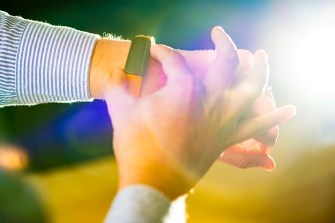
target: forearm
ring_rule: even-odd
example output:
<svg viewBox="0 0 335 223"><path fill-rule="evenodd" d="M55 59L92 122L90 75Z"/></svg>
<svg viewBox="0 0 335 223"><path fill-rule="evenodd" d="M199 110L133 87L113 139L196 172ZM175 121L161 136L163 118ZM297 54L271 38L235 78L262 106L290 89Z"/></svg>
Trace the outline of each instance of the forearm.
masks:
<svg viewBox="0 0 335 223"><path fill-rule="evenodd" d="M90 68L89 80L90 84L90 94L92 98L100 99L104 99L103 91L109 76L114 68L117 67L124 68L126 63L127 58L131 42L123 40L99 39L97 42L94 50ZM166 82L166 77L160 63L155 60L150 56L147 70L142 83L142 96L150 94L164 86ZM197 74L200 75L204 74L216 55L213 50L195 51L189 51L177 50L184 58L186 62L192 71ZM155 48L155 45L151 46Z"/></svg>
<svg viewBox="0 0 335 223"><path fill-rule="evenodd" d="M0 31L2 36L0 40L4 48L0 49L1 67L0 78L0 106L34 104L52 102L62 102L87 101L93 98L102 99L104 86L113 68L118 67L124 68L131 41L101 39L96 35L83 32L66 27L54 26L44 23L27 20L9 15L4 12L0 12ZM159 63L150 57L149 64L142 86L142 95L148 94L162 87L165 83L165 76ZM213 57L211 51L179 51L184 57L191 69L199 73L206 69Z"/></svg>

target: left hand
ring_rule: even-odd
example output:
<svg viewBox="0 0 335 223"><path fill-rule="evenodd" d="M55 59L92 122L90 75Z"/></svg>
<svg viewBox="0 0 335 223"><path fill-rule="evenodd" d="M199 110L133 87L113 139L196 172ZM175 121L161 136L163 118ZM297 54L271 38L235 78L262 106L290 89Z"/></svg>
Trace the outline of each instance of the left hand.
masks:
<svg viewBox="0 0 335 223"><path fill-rule="evenodd" d="M259 167L266 170L270 171L275 168L275 163L272 157L269 155L272 151L275 145L278 135L280 127L276 126L254 137L239 143L228 148L223 152L218 160L225 163L241 168ZM261 96L254 102L252 106L243 118L250 118L260 116L273 111L277 108L270 88L268 86ZM237 79L240 75L240 73L250 73L253 66L252 62L253 54L246 50L239 50L238 52L240 63L235 75L236 75Z"/></svg>
<svg viewBox="0 0 335 223"><path fill-rule="evenodd" d="M275 161L270 155L275 145L278 135L280 127L276 126L272 128L253 138L244 141L228 148L223 152L218 160L225 163L241 168L259 167L265 170L272 171L275 167ZM274 111L276 107L273 100L268 96L264 94L260 97L257 100L253 105L253 107L249 114L248 113L249 117L255 117L260 116L269 112Z"/></svg>
<svg viewBox="0 0 335 223"><path fill-rule="evenodd" d="M275 163L273 159L270 155L275 145L279 131L279 127L277 126L271 129L270 129L256 137L237 144L226 149L218 160L221 162L241 168L259 167L269 171L275 169ZM159 62L152 58L151 57L147 72L144 79L142 89L142 96L150 95L166 85L166 77ZM214 59L215 55L213 51L179 51L184 58L187 64L195 74L201 78L205 78L203 76ZM257 99L250 110L245 114L245 118L260 116L276 109L275 102L271 92L267 88L264 93ZM252 61L254 55L249 50L238 49L237 53L239 61L239 65L236 72L238 77L242 73L249 73L253 66Z"/></svg>

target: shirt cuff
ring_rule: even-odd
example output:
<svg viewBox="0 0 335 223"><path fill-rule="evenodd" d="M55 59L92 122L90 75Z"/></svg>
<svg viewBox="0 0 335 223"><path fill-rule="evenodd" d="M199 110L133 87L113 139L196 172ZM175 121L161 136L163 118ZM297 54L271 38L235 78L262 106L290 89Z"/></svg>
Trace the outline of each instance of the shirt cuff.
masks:
<svg viewBox="0 0 335 223"><path fill-rule="evenodd" d="M105 223L117 222L120 223L151 223L163 222L163 220L168 213L171 203L171 202L167 197L157 190L153 188L143 185L135 185L124 188L120 191L115 198L111 208L105 220Z"/></svg>
<svg viewBox="0 0 335 223"><path fill-rule="evenodd" d="M21 36L27 23L27 21L21 18L9 16L6 12L0 11L0 106L11 105L18 104L18 100L16 92L16 70L17 60L18 48L20 41Z"/></svg>
<svg viewBox="0 0 335 223"><path fill-rule="evenodd" d="M62 102L85 101L91 100L89 92L89 70L92 55L96 41L99 37L96 35L76 30L68 27L54 26L45 23L27 20L18 17L10 16L6 16L3 20L1 27L1 32L7 32L8 51L5 56L11 59L8 64L8 68L13 72L5 82L8 89L3 88L8 94L2 103L4 105L23 104L27 105L32 104L52 102Z"/></svg>

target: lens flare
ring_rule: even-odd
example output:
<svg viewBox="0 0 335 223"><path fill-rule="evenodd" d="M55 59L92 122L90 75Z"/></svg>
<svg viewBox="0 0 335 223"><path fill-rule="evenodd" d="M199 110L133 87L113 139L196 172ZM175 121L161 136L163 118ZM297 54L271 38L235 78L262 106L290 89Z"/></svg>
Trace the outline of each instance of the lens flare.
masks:
<svg viewBox="0 0 335 223"><path fill-rule="evenodd" d="M10 145L0 145L0 168L3 168L9 170L21 170L28 166L28 158L27 153L23 150L17 147Z"/></svg>

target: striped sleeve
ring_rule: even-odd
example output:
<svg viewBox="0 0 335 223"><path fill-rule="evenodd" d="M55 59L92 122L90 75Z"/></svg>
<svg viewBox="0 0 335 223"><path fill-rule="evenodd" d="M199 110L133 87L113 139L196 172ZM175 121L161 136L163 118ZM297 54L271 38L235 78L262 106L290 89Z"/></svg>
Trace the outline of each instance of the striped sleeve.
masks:
<svg viewBox="0 0 335 223"><path fill-rule="evenodd" d="M169 199L163 194L159 191L153 188L146 185L133 185L125 188L120 191L115 198L110 210L107 216L106 215L105 223L114 223L112 222L124 223L186 223L185 206L185 202L186 196L181 197L173 202Z"/></svg>
<svg viewBox="0 0 335 223"><path fill-rule="evenodd" d="M79 31L68 27L54 26L44 23L22 19L23 18L11 16L4 12L0 11L0 106L13 105L28 105L40 103L57 102L62 102L85 101L91 100L89 92L89 80L88 78L91 58L95 43L98 37L97 35Z"/></svg>

